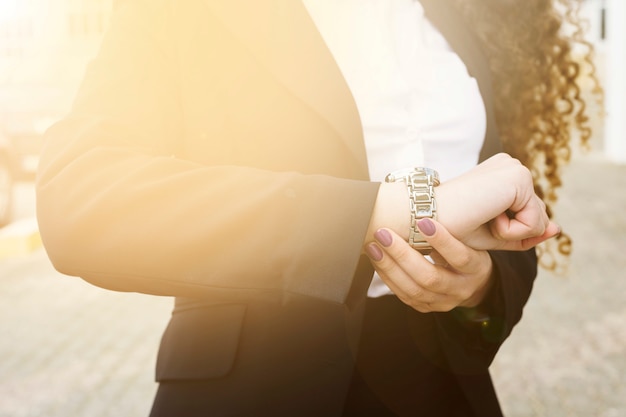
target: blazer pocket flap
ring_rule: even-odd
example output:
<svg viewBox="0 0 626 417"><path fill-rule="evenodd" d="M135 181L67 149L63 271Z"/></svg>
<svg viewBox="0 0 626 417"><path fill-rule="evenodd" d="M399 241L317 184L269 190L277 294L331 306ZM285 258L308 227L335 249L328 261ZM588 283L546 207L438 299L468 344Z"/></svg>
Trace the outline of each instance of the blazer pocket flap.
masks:
<svg viewBox="0 0 626 417"><path fill-rule="evenodd" d="M232 367L235 359L242 325L246 308L245 304L228 304L224 305L206 305L199 307L175 311L163 335L157 359L156 372L156 380L160 382L168 380L193 380L217 378L227 375Z"/></svg>

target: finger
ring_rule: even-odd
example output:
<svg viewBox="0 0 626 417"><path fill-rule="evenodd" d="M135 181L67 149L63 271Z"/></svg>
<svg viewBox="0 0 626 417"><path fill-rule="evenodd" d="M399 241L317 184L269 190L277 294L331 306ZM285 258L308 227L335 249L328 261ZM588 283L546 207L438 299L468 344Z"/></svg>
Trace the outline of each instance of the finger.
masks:
<svg viewBox="0 0 626 417"><path fill-rule="evenodd" d="M410 306L416 310L425 313L435 311L444 311L437 309L440 303L438 294L428 291L414 282L410 286L400 283L399 285L397 279L387 276L383 271L376 269L380 277L394 294L404 303Z"/></svg>
<svg viewBox="0 0 626 417"><path fill-rule="evenodd" d="M497 248L501 250L518 251L524 251L532 248L541 243L558 235L561 231L560 227L554 222L550 221L542 235L519 240L511 241L501 241L501 245Z"/></svg>
<svg viewBox="0 0 626 417"><path fill-rule="evenodd" d="M421 311L425 310L423 306L436 302L436 296L429 290L425 289L421 282L421 276L431 276L435 274L434 267L423 255L416 251L405 241L393 231L386 229L379 229L374 235L377 241L366 246L366 251L379 275L395 294L404 302Z"/></svg>
<svg viewBox="0 0 626 417"><path fill-rule="evenodd" d="M385 248L385 252L399 264L412 281L417 282L419 287L428 291L439 294L447 294L453 285L452 275L446 269L449 260L445 258L446 253L440 253L442 261L439 265L434 264L427 259L398 236L396 234L394 240L399 243ZM440 252L438 247L435 247L436 252Z"/></svg>
<svg viewBox="0 0 626 417"><path fill-rule="evenodd" d="M459 272L466 273L475 271L479 265L480 258L475 255L476 251L457 239L442 225L434 220L426 218L419 221L417 224L422 234L428 242L436 251L439 257L443 258L451 268Z"/></svg>
<svg viewBox="0 0 626 417"><path fill-rule="evenodd" d="M475 250L454 237L445 227L431 219L422 219L417 223L418 227L427 240L436 251L436 258L442 258L450 264L442 269L454 273L449 281L450 289L446 292L448 296L446 301L454 307L461 305L475 305L480 302L485 293L481 290L486 287L493 272L493 264L487 252Z"/></svg>
<svg viewBox="0 0 626 417"><path fill-rule="evenodd" d="M527 250L539 244L560 234L561 230L559 226L553 222L549 222L548 226L547 226L545 231L542 235L522 240L521 245L521 250Z"/></svg>
<svg viewBox="0 0 626 417"><path fill-rule="evenodd" d="M429 255L435 265L439 265L445 267L449 265L447 261L443 256L438 253L436 249L433 249L433 250Z"/></svg>
<svg viewBox="0 0 626 417"><path fill-rule="evenodd" d="M518 241L524 239L531 238L543 235L549 222L545 205L542 200L537 197L530 200L523 210L516 213L512 218L506 213L502 213L493 220L490 225L493 235L502 240L509 241Z"/></svg>
<svg viewBox="0 0 626 417"><path fill-rule="evenodd" d="M405 241L392 231L387 229L380 229L373 234L377 242L366 245L366 253L370 258L379 275L389 277L398 288L403 292L418 292L415 281L411 279L409 271L419 271L430 264L420 253L414 250Z"/></svg>

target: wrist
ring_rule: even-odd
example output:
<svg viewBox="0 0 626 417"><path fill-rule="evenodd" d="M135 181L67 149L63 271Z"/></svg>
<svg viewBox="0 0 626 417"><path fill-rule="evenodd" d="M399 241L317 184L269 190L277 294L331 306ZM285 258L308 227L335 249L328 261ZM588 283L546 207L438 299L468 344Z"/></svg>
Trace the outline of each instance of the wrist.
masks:
<svg viewBox="0 0 626 417"><path fill-rule="evenodd" d="M418 167L397 170L387 175L385 179L386 183L404 183L409 199L409 206L410 222L408 243L414 249L425 255L429 254L432 248L429 242L422 234L417 225L419 221L425 218L437 219L437 205L435 193L435 189L440 183L438 172L430 168Z"/></svg>
<svg viewBox="0 0 626 417"><path fill-rule="evenodd" d="M443 182L437 189L437 204L438 208L437 215L437 221L446 227L449 232L458 239L464 238L463 229L463 222L468 220L472 215L470 210L465 207L461 211L458 206L464 206L458 202L466 202L471 201L462 191L455 187L453 182Z"/></svg>
<svg viewBox="0 0 626 417"><path fill-rule="evenodd" d="M410 223L409 198L405 186L400 183L381 183L365 237L364 244L368 243L374 240L374 233L381 228L389 228L395 232L404 239L408 239Z"/></svg>

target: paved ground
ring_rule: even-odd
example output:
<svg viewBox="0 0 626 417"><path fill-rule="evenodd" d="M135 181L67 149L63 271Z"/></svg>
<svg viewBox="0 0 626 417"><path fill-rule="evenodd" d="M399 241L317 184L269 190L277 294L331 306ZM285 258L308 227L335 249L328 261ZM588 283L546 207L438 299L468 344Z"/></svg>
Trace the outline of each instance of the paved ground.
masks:
<svg viewBox="0 0 626 417"><path fill-rule="evenodd" d="M542 272L522 322L503 347L493 367L496 386L508 417L626 417L626 272L626 166L615 166L592 156L575 162L567 172L557 220L573 237L575 244L568 274L561 277ZM29 254L0 260L0 417L141 417L147 414L155 388L152 378L156 347L172 304L170 299L110 292L93 287L75 278L65 277L53 271L42 249ZM21 187L23 204L21 216L32 216L32 189Z"/></svg>

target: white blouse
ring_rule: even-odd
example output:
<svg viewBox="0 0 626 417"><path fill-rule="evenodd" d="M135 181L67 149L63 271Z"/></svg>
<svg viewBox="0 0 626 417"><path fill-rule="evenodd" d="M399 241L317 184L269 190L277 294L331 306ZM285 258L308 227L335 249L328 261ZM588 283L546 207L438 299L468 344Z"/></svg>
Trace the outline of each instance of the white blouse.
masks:
<svg viewBox="0 0 626 417"><path fill-rule="evenodd" d="M383 181L386 174L397 169L416 166L426 166L437 170L443 182L464 172L477 164L486 129L486 113L476 80L469 75L464 64L442 35L426 18L421 4L415 0L304 0L304 3L344 76L353 94L361 118L371 180ZM392 293L376 275L367 294L372 297Z"/></svg>

